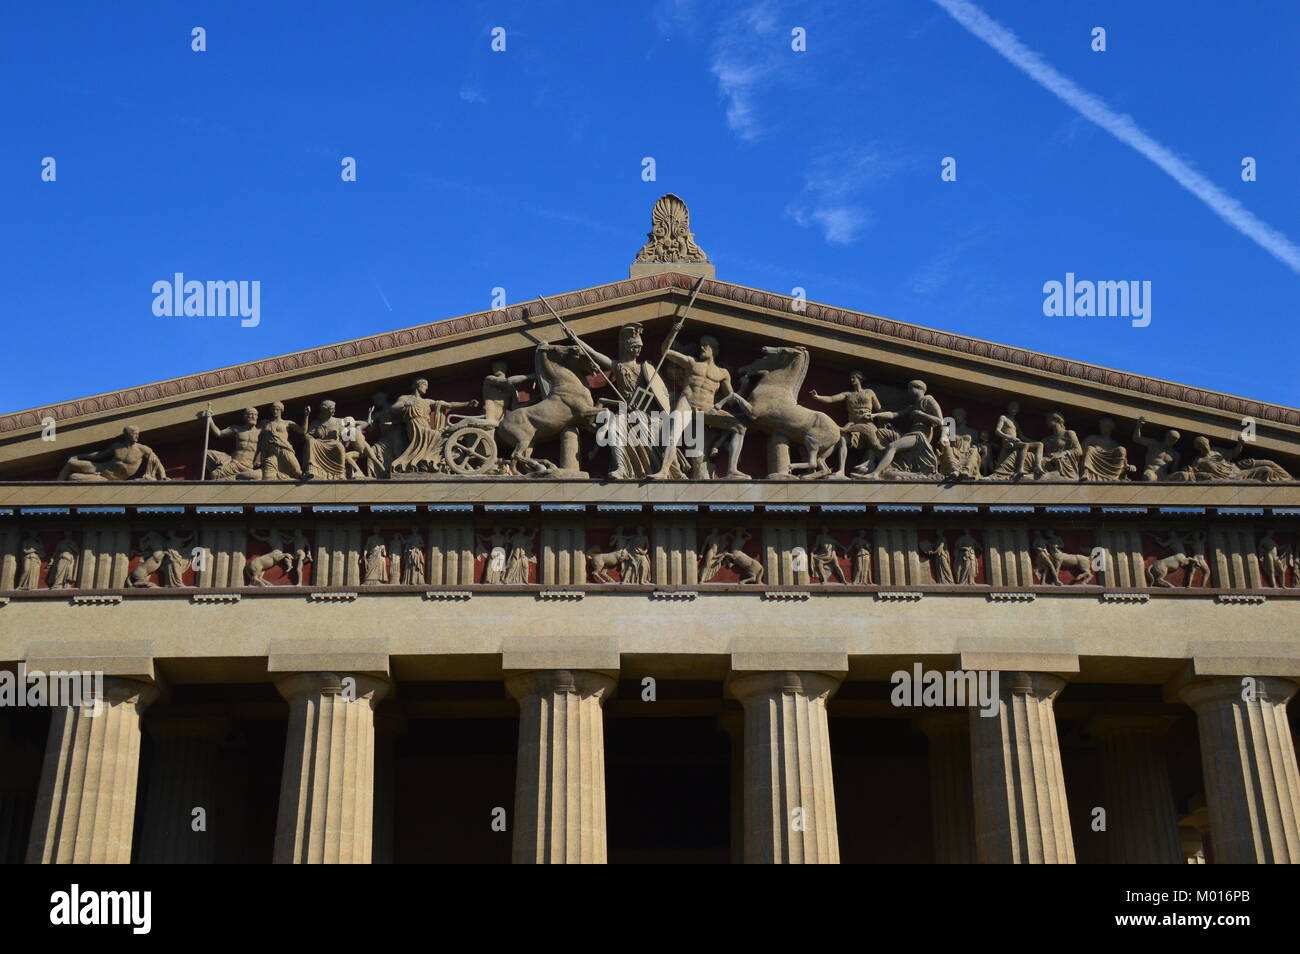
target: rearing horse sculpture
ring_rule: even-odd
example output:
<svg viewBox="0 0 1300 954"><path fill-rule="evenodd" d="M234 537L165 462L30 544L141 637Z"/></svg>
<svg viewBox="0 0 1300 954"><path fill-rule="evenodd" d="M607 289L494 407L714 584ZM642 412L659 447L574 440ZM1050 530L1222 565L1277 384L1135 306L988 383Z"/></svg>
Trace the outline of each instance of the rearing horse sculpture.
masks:
<svg viewBox="0 0 1300 954"><path fill-rule="evenodd" d="M561 451L572 460L565 460L559 465L532 457L533 446L538 442L547 440L587 420L596 411L592 396L582 376L589 360L578 347L571 345L541 344L536 347L535 360L536 376L543 398L536 403L513 409L505 413L495 428L495 435L513 447L511 462L517 472L535 476L549 473L558 469L577 470L576 445L570 454L567 449Z"/></svg>
<svg viewBox="0 0 1300 954"><path fill-rule="evenodd" d="M804 462L788 463L781 461L769 450L771 477L790 477L796 471L808 471L802 477L845 476L846 445L839 427L828 414L798 405L797 396L805 378L810 359L806 348L796 346L762 347L763 356L738 370L738 375L755 381L747 399L733 392L717 404L719 409L729 402L736 402L752 420L755 426L771 435L770 440L776 444L798 442L803 446L807 458ZM831 452L839 447L838 468L833 472L828 462Z"/></svg>

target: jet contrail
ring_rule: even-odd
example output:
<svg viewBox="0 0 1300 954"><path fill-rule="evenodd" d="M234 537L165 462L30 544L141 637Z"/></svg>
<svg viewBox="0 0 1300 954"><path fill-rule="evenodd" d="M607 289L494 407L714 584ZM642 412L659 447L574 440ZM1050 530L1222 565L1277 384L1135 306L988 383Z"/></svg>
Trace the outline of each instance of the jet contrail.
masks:
<svg viewBox="0 0 1300 954"><path fill-rule="evenodd" d="M961 25L1083 116L1150 160L1203 202L1218 216L1294 271L1300 274L1300 249L1282 233L1256 217L1238 202L1138 127L1131 117L1117 113L1101 100L1058 72L1034 52L1022 44L1015 34L991 18L969 0L933 0Z"/></svg>
<svg viewBox="0 0 1300 954"><path fill-rule="evenodd" d="M386 307L391 313L393 310L386 296L371 272L368 271L368 275Z"/></svg>

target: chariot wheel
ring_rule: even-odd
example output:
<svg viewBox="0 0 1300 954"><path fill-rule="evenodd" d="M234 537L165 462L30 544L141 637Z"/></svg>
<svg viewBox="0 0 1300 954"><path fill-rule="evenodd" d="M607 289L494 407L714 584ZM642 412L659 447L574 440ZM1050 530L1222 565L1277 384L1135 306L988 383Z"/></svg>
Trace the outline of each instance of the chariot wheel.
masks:
<svg viewBox="0 0 1300 954"><path fill-rule="evenodd" d="M444 456L450 469L457 474L469 476L485 474L493 468L498 458L497 449L493 431L477 427L463 427L454 431L447 439L444 451Z"/></svg>

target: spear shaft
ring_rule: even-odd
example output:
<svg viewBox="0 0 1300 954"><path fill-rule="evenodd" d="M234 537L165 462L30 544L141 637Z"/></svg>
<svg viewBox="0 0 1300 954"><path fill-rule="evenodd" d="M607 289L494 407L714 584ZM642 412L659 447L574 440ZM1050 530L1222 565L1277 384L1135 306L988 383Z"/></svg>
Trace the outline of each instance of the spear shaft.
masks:
<svg viewBox="0 0 1300 954"><path fill-rule="evenodd" d="M212 403L208 402L205 418L204 429L204 446L203 455L201 463L201 469L200 482L206 479L206 469L209 440L212 424Z"/></svg>
<svg viewBox="0 0 1300 954"><path fill-rule="evenodd" d="M673 326L663 346L661 356L655 368L651 379L652 381L659 376L660 370L668 352L672 348L678 333L683 325L691 309L706 277L702 274L698 279L685 309ZM641 388L638 393L645 394L645 402L648 403L650 396L647 389Z"/></svg>
<svg viewBox="0 0 1300 954"><path fill-rule="evenodd" d="M591 365L601 376L619 398L624 401L622 393L606 373L581 344L579 338L559 316L544 297L540 295L538 297L561 327L575 342L579 342L580 349Z"/></svg>

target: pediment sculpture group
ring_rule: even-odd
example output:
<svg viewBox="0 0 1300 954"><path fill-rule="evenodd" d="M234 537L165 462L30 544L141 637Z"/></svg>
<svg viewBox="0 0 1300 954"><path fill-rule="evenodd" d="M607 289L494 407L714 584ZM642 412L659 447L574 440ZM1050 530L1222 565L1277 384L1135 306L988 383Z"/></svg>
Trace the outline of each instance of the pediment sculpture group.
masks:
<svg viewBox="0 0 1300 954"><path fill-rule="evenodd" d="M961 407L947 416L923 380L910 381L900 406L886 408L861 372L850 373L847 389L832 395L806 392L821 407L844 405L846 423L799 402L811 357L804 346L765 346L758 358L733 372L720 363L721 343L706 334L692 347L676 347L681 318L674 325L657 362L643 360L643 326L631 323L620 328L617 355L603 355L566 328L567 340L536 346L533 372L510 374L505 361L494 361L482 383L482 400L450 401L430 397L428 378L417 378L395 400L376 392L364 421L340 416L332 399L305 410L301 422L285 419L283 403L274 402L265 418L252 406L236 421L220 427L206 410L200 413L207 441L228 441L228 449L206 449L200 474L212 480L328 480L506 476L587 478L579 457L584 433L609 447L612 463L606 479L749 479L738 467L746 435L752 428L765 434L770 479L1153 481L1289 481L1295 478L1275 461L1242 456L1247 444L1218 448L1197 435L1187 452L1176 429L1153 437L1140 417L1129 435L1143 458L1132 462L1111 418L1102 417L1082 441L1059 410L1048 414L1046 432L1033 437L1023 429L1018 401L1007 403L991 433L971 427ZM57 479L68 481L165 480L164 465L131 425L106 448L68 459ZM558 438L557 460L540 457L536 447ZM588 384L594 377L608 393L596 398ZM669 422L667 427L642 426L652 419Z"/></svg>

